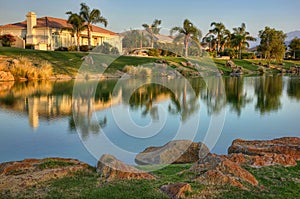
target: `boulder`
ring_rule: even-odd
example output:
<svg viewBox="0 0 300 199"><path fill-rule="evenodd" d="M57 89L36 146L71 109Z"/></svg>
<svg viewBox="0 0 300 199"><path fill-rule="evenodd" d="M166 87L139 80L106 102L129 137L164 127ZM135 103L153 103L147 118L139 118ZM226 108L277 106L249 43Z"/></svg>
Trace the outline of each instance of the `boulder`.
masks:
<svg viewBox="0 0 300 199"><path fill-rule="evenodd" d="M201 142L197 143L187 140L176 140L170 142L163 146L159 147L150 147L146 149L142 152L137 155L134 161L138 164L144 165L151 164L174 164L189 163L193 163L199 160L199 157L205 157L209 152L209 150L207 146Z"/></svg>
<svg viewBox="0 0 300 199"><path fill-rule="evenodd" d="M0 81L13 81L16 79L14 77L10 72L0 71Z"/></svg>
<svg viewBox="0 0 300 199"><path fill-rule="evenodd" d="M195 181L202 184L216 186L214 185L222 186L229 185L242 188L243 186L238 180L233 177L226 175L221 172L217 170L209 170L195 179Z"/></svg>
<svg viewBox="0 0 300 199"><path fill-rule="evenodd" d="M181 62L181 64L183 67L187 67L187 63L185 62Z"/></svg>
<svg viewBox="0 0 300 199"><path fill-rule="evenodd" d="M185 198L186 193L192 192L192 190L190 184L186 183L177 183L175 184L163 185L160 189L171 198L173 199L184 198Z"/></svg>
<svg viewBox="0 0 300 199"><path fill-rule="evenodd" d="M168 64L168 62L164 59L160 59L155 61L157 62L155 63L164 64Z"/></svg>
<svg viewBox="0 0 300 199"><path fill-rule="evenodd" d="M262 156L268 154L279 154L288 155L292 157L296 160L300 160L300 138L294 137L284 137L278 139L262 141L264 140L255 140L251 141L238 139L233 141L231 146L229 147L228 152L229 154L234 153L240 153L248 155L257 155Z"/></svg>
<svg viewBox="0 0 300 199"><path fill-rule="evenodd" d="M272 153L268 153L264 155L260 156L259 155L253 156L246 155L241 153L234 153L229 155L228 154L228 159L229 159L234 162L241 165L247 165L249 166L259 168L257 167L275 166L273 165L289 166L293 166L297 165L297 163L295 159L292 156L288 155Z"/></svg>
<svg viewBox="0 0 300 199"><path fill-rule="evenodd" d="M142 179L146 179L151 180L156 178L152 175L136 168L126 164L117 159L113 156L112 155L104 154L100 159L98 162L97 167L97 173L99 173L102 181L108 182L116 180L123 180Z"/></svg>
<svg viewBox="0 0 300 199"><path fill-rule="evenodd" d="M190 67L194 67L194 64L192 62L188 61L187 60L186 65Z"/></svg>
<svg viewBox="0 0 300 199"><path fill-rule="evenodd" d="M236 163L226 158L226 156L222 156L214 154L209 154L204 158L200 159L190 170L190 171L201 175L194 180L197 182L208 185L225 185L227 184L232 186L243 187L242 182L246 182L254 186L258 186L258 182L256 179L251 173L246 170L242 168Z"/></svg>
<svg viewBox="0 0 300 199"><path fill-rule="evenodd" d="M235 68L236 68L236 66L234 62L230 60L228 60L225 65L226 67Z"/></svg>
<svg viewBox="0 0 300 199"><path fill-rule="evenodd" d="M2 163L0 165L0 191L8 191L12 193L16 192L20 192L28 187L53 179L57 179L62 178L68 176L72 176L76 172L84 170L89 171L89 165L78 160L71 159L57 158L48 158L44 159L26 159L22 161L18 161Z"/></svg>

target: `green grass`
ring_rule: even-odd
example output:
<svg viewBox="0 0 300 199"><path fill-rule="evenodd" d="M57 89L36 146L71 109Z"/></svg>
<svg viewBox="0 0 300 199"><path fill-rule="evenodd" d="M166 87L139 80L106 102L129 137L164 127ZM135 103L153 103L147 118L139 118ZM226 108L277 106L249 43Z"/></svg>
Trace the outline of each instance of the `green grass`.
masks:
<svg viewBox="0 0 300 199"><path fill-rule="evenodd" d="M76 75L80 67L84 65L83 59L81 58L89 54L88 53L78 52L68 52L46 51L33 50L14 48L0 47L0 55L2 55L10 57L15 58L19 56L23 56L33 60L39 61L46 60L52 65L54 74L60 74L73 76ZM130 65L137 66L155 62L158 59L164 59L175 64L170 66L174 68L179 67L181 62L188 61L184 58L180 57L151 57L119 56L110 56L93 53L89 53L94 59L95 65L86 67L89 72L99 72L99 65L103 63L109 63L109 68L105 71L108 73L113 73L118 70L122 70L126 65ZM200 67L200 71L206 72L208 71L213 72L215 66L225 74L229 74L231 72L231 68L225 66L226 60L216 59L190 58L193 63L197 63ZM245 73L254 74L258 73L258 66L255 66L260 62L265 65L266 61L262 60L240 60L236 59L232 61L234 61L236 65L243 67ZM300 65L300 61L284 61L284 65L280 66L286 69L295 65ZM197 69L190 67L181 67L181 69L184 68L185 72L191 72ZM279 71L273 70L268 70L266 71L274 73Z"/></svg>
<svg viewBox="0 0 300 199"><path fill-rule="evenodd" d="M257 188L253 188L249 191L232 188L230 188L225 192L217 198L229 198L227 199L236 198L255 199L259 198L263 199L270 198L285 199L300 198L300 163L298 160L297 165L298 166L292 167L275 166L260 168L259 169L248 167L244 167L249 171L256 177L259 182L260 186Z"/></svg>
<svg viewBox="0 0 300 199"><path fill-rule="evenodd" d="M27 57L31 59L40 61L42 60L46 60L51 64L53 68L53 72L56 74L63 74L72 75L76 73L80 66L81 66L82 62L81 58L86 55L88 53L68 52L46 51L33 50L16 48L0 47L0 55L3 55L14 58L21 56Z"/></svg>
<svg viewBox="0 0 300 199"><path fill-rule="evenodd" d="M41 169L49 169L63 167L74 165L74 163L67 162L61 161L49 160L47 161L46 161L38 165L38 168Z"/></svg>
<svg viewBox="0 0 300 199"><path fill-rule="evenodd" d="M104 184L100 184L99 176L93 168L89 171L75 173L75 176L49 181L29 188L25 191L16 196L8 193L0 193L0 198L99 198L108 199L113 198L118 199L137 198L169 198L159 190L162 185L179 182L183 182L190 183L193 191L189 196L196 198L201 191L213 194L213 198L251 198L255 199L260 198L280 198L284 199L291 198L296 198L300 196L300 161L297 166L293 167L274 166L270 167L259 168L243 167L254 175L259 182L259 186L255 187L247 186L250 190L243 190L231 187L209 187L193 182L193 178L195 178L195 174L185 171L191 167L191 164L170 165L159 170L152 172L157 178L156 180L136 180L124 181L122 180ZM146 170L153 170L156 166L139 166L138 168ZM210 190L207 192L204 190Z"/></svg>

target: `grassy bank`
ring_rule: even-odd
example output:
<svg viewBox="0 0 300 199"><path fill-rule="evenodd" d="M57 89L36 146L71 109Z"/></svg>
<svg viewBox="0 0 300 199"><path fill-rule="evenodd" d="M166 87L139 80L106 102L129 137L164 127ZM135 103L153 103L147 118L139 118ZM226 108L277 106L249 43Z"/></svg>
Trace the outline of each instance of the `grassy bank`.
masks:
<svg viewBox="0 0 300 199"><path fill-rule="evenodd" d="M41 61L46 60L52 65L54 74L58 75L59 74L74 76L83 63L82 58L89 53L75 52L68 52L46 51L31 50L25 49L14 48L0 47L0 55L15 58L19 56L22 56L32 60ZM154 62L158 59L164 59L170 63L173 68L180 67L182 69L190 72L199 70L203 72L207 71L209 67L216 67L225 74L229 74L231 72L231 68L225 66L226 60L218 59L214 59L210 60L198 58L196 59L191 58L190 61L199 65L200 69L196 69L192 67L186 66L182 66L181 62L186 62L187 60L183 58L165 57L161 58L151 57L135 57L129 56L113 57L109 57L105 55L98 54L93 56L95 61L95 72L97 69L98 65L100 65L104 60L109 59L113 60L112 64L109 67L109 72L114 72L117 70L122 70L127 65L131 65L136 66ZM259 74L259 68L258 63L265 64L264 60L233 60L237 66L243 66L244 73L249 74ZM281 67L285 69L289 69L289 67L296 65L300 65L300 61L284 61L284 65L277 67ZM271 69L266 72L274 73L279 72Z"/></svg>
<svg viewBox="0 0 300 199"><path fill-rule="evenodd" d="M99 176L92 167L90 172L82 172L78 173L72 177L66 177L62 179L49 181L30 188L16 196L13 196L8 193L0 193L0 198L107 198L124 199L128 198L132 199L137 198L147 198L151 199L160 198L169 198L158 189L165 184L180 182L186 182L191 184L193 192L188 195L188 198L199 198L201 194L205 194L210 198L251 198L255 199L260 198L297 198L300 194L300 180L299 176L300 166L300 162L294 167L275 166L262 168L255 168L245 167L259 180L259 187L250 187L248 191L230 187L209 187L193 182L194 175L183 171L191 167L191 164L176 165L172 165L152 173L159 178L156 180L143 180L121 181L99 185Z"/></svg>

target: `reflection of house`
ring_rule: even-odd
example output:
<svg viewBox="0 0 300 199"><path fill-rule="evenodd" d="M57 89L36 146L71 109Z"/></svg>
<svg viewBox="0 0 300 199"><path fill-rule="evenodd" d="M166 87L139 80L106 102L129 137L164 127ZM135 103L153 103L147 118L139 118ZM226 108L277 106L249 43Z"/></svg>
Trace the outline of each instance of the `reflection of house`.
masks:
<svg viewBox="0 0 300 199"><path fill-rule="evenodd" d="M48 17L37 18L36 14L30 11L26 16L28 20L21 22L0 26L0 35L6 34L10 34L14 35L17 41L14 46L24 48L24 45L32 45L34 49L47 50L53 50L59 47L67 47L75 45L76 38L68 31L62 29L67 28L73 27L67 23L67 20L58 18ZM121 41L119 36L115 33L111 31L101 28L97 26L93 26L91 36L92 38L91 42L93 46L101 45L104 41L109 43L117 47L121 51ZM87 31L83 31L81 35L80 41L80 45L87 45L88 43Z"/></svg>
<svg viewBox="0 0 300 199"><path fill-rule="evenodd" d="M32 128L37 128L39 125L39 119L46 119L46 120L68 116L72 115L73 110L78 113L90 115L94 111L100 111L111 107L112 106L120 104L122 101L122 91L120 90L117 96L113 97L108 101L94 100L94 98L89 98L88 100L80 98L74 99L72 102L72 97L67 95L61 95L55 96L47 95L49 96L29 97L25 97L25 99L21 99L16 101L16 103L12 106L5 106L4 104L0 104L2 108L6 108L10 110L13 110L17 112L24 112L28 115L29 123Z"/></svg>

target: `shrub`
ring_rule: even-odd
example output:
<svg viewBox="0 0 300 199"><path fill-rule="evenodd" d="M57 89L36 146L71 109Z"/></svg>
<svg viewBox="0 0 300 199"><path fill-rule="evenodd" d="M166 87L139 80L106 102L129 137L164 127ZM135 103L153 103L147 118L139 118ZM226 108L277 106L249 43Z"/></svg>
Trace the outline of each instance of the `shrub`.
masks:
<svg viewBox="0 0 300 199"><path fill-rule="evenodd" d="M49 78L52 74L52 67L50 63L46 61L42 61L35 64L32 63L32 61L25 57L21 56L20 56L9 66L9 70L15 78L16 79L25 78L29 80L38 79L45 79Z"/></svg>
<svg viewBox="0 0 300 199"><path fill-rule="evenodd" d="M249 52L245 52L247 53L242 53L241 56L242 59L255 59L256 58L255 53Z"/></svg>
<svg viewBox="0 0 300 199"><path fill-rule="evenodd" d="M16 40L13 35L9 34L6 34L1 36L0 35L0 39L3 47L11 47L11 46Z"/></svg>
<svg viewBox="0 0 300 199"><path fill-rule="evenodd" d="M152 56L156 57L160 56L161 52L161 50L153 48L151 49L149 49L148 54L148 56Z"/></svg>
<svg viewBox="0 0 300 199"><path fill-rule="evenodd" d="M259 66L258 71L261 73L265 73L266 71L266 70L263 66Z"/></svg>
<svg viewBox="0 0 300 199"><path fill-rule="evenodd" d="M69 46L68 49L68 51L77 51L77 46L72 45L74 46Z"/></svg>
<svg viewBox="0 0 300 199"><path fill-rule="evenodd" d="M150 68L140 67L138 69L138 74L145 77L150 76L151 76L152 72Z"/></svg>
<svg viewBox="0 0 300 199"><path fill-rule="evenodd" d="M135 66L127 65L123 68L123 72L130 74L133 74L135 71Z"/></svg>
<svg viewBox="0 0 300 199"><path fill-rule="evenodd" d="M152 72L150 68L148 68L141 66L137 66L137 67L129 65L126 65L123 69L123 71L129 75L138 76L143 76L143 77L147 76L151 76Z"/></svg>
<svg viewBox="0 0 300 199"><path fill-rule="evenodd" d="M58 47L58 48L54 50L56 51L68 51L68 48L66 47Z"/></svg>
<svg viewBox="0 0 300 199"><path fill-rule="evenodd" d="M118 48L114 47L112 47L111 50L111 54L118 55L120 54Z"/></svg>
<svg viewBox="0 0 300 199"><path fill-rule="evenodd" d="M41 79L45 79L49 78L52 74L53 73L51 64L47 61L42 61L40 64L40 68L39 66L37 73L38 71L38 78Z"/></svg>
<svg viewBox="0 0 300 199"><path fill-rule="evenodd" d="M217 52L215 51L211 52L209 52L209 54L211 57L216 58L217 56Z"/></svg>
<svg viewBox="0 0 300 199"><path fill-rule="evenodd" d="M90 50L89 49L88 45L81 45L80 47L80 51L86 52Z"/></svg>
<svg viewBox="0 0 300 199"><path fill-rule="evenodd" d="M34 49L35 46L32 44L26 44L25 47L25 49Z"/></svg>

